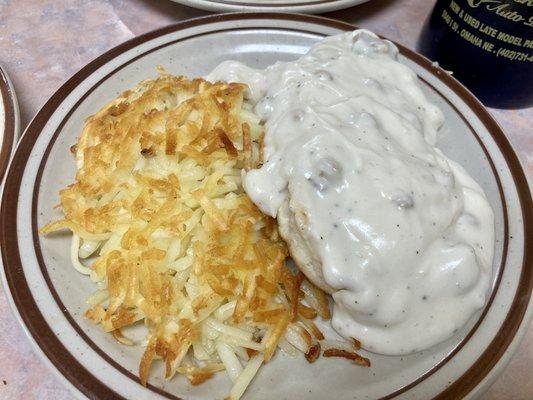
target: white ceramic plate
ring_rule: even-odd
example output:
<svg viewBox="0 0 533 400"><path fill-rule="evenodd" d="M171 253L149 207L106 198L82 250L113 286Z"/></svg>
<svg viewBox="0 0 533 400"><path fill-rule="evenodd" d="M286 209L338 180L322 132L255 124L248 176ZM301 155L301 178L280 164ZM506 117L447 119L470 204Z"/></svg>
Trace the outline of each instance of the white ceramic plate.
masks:
<svg viewBox="0 0 533 400"><path fill-rule="evenodd" d="M335 34L355 27L328 19L290 14L230 14L192 20L143 35L113 49L85 67L56 92L32 121L21 140L7 177L0 218L0 238L6 285L13 307L37 351L80 398L84 396L95 399L222 399L231 385L223 373L197 387L191 387L182 376L169 381L162 380L162 367L154 368L148 387L141 386L136 376L142 349L118 345L114 339L84 319L85 299L93 290L92 282L72 269L69 259L69 235L41 238L37 229L60 215L54 208L58 201L58 190L73 181L75 167L69 149L80 133L85 119L121 92L142 80L156 75L155 66L161 65L174 74L202 76L223 60L236 59L255 67L265 67L273 62L296 59L325 35ZM426 351L406 357L388 357L371 354L372 368L357 367L344 360L322 359L310 365L301 357L293 359L280 353L261 370L246 394L247 399L419 399L457 399L481 393L505 365L526 328L531 309L529 305L533 282L532 254L533 228L531 196L524 173L504 134L477 100L454 79L419 55L401 47L401 60L416 71L428 96L442 108L447 120L440 134L439 147L453 159L459 161L484 188L496 216L496 246L492 292L486 307L474 317L466 327L450 340Z"/></svg>
<svg viewBox="0 0 533 400"><path fill-rule="evenodd" d="M4 68L0 65L0 185L3 180L8 164L15 147L17 139L19 135L20 127L19 111L15 93L13 86Z"/></svg>
<svg viewBox="0 0 533 400"><path fill-rule="evenodd" d="M343 9L367 2L368 0L171 0L184 5L205 10L220 12L234 12L238 11L242 12L246 11L251 12L293 12L314 14Z"/></svg>

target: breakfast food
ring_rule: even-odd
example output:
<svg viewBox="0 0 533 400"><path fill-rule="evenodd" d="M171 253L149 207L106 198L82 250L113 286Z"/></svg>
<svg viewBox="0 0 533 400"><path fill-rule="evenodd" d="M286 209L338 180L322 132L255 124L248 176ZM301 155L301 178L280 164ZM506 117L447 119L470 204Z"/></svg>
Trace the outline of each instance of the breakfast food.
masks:
<svg viewBox="0 0 533 400"><path fill-rule="evenodd" d="M332 325L345 338L357 337L368 350L389 355L406 354L427 348L452 336L484 305L490 284L494 244L494 220L492 210L481 188L462 167L445 156L436 146L438 130L444 121L441 111L426 98L413 71L396 60L397 48L368 31L360 30L323 39L299 60L274 65L264 70L255 70L237 62L224 62L209 75L209 79L244 82L250 86L249 95L265 125L265 164L259 169L246 172L243 183L247 194L263 212L278 219L281 234L287 242L292 256L310 280L333 295L334 305Z"/></svg>
<svg viewBox="0 0 533 400"><path fill-rule="evenodd" d="M326 38L301 58L257 71L232 60L219 65L206 79L189 80L164 73L158 79L146 81L122 95L89 118L77 145L73 147L78 169L75 183L59 193L65 217L42 228L44 235L64 228L73 232L71 256L73 266L98 284L86 316L125 345L137 344L128 334L128 327L143 324L147 328L139 371L141 383L147 384L151 365L160 358L165 364L165 376L184 375L198 385L224 369L233 385L228 399L239 399L262 364L270 361L278 348L290 354L302 352L310 363L320 357L342 357L367 367L371 362L357 353L360 348L391 355L410 353L430 347L454 334L484 304L490 281L494 241L493 212L480 186L456 163L450 160L436 146L437 131L443 123L443 114L424 95L412 70L396 61L397 47L363 30ZM327 341L314 319L331 319L326 291L334 300L332 326L346 341ZM302 272L296 272L284 264L289 253Z"/></svg>
<svg viewBox="0 0 533 400"><path fill-rule="evenodd" d="M248 102L242 98L247 86L240 84L211 83L201 79L191 80L164 74L157 79L145 81L120 96L88 119L77 145L73 146L77 167L76 182L60 192L61 207L66 217L43 227L42 233L47 234L62 229L72 230L71 261L78 271L89 276L99 288L90 298L86 316L125 345L136 344L128 335L127 328L143 322L147 329L139 372L141 382L146 385L151 364L157 359L164 361L166 378L183 373L195 386L212 377L215 372L225 370L233 383L229 398L235 400L241 396L261 365L271 359L278 347L291 354L301 351L311 363L320 355L323 335L313 321L318 315L325 320L330 318L326 295L284 265L288 250L278 234L275 220L261 213L245 194L241 184L241 171L258 167L261 161L260 144L263 131ZM350 344L347 355L340 349L328 349L324 341L325 356L345 356L365 366L370 363L355 353L357 343Z"/></svg>

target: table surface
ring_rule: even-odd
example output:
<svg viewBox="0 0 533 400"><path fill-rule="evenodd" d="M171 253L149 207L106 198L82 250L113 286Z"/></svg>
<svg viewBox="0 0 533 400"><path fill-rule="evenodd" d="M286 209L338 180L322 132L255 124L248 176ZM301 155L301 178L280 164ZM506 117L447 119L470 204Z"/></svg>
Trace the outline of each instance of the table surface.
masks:
<svg viewBox="0 0 533 400"><path fill-rule="evenodd" d="M21 109L22 126L26 126L32 117L54 91L70 76L94 58L116 45L144 32L182 20L207 14L207 12L182 6L166 0L0 0L0 62L4 64L15 86ZM73 398L32 351L29 343L9 308L4 293L0 291L0 399L18 399L61 400ZM348 9L325 14L330 17L343 20L374 31L414 49L422 23L433 7L434 0L373 0L368 3ZM533 329L530 328L520 348L503 374L482 398L504 400L533 399ZM533 170L533 136L530 131L533 118L533 108L522 110L489 110L502 126L531 174Z"/></svg>

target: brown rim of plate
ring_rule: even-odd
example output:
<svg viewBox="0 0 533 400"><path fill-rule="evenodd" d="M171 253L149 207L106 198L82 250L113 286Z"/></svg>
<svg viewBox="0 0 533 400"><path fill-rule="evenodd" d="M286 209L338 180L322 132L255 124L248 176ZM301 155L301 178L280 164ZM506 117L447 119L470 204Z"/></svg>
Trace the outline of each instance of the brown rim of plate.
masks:
<svg viewBox="0 0 533 400"><path fill-rule="evenodd" d="M3 137L0 150L0 183L1 183L6 172L15 142L15 120L16 116L15 103L15 97L9 84L7 76L2 67L0 67L0 91L4 107L5 119Z"/></svg>
<svg viewBox="0 0 533 400"><path fill-rule="evenodd" d="M61 343L38 310L22 271L17 237L11 233L16 232L17 200L24 168L10 168L6 181L0 216L0 240L6 277L15 305L25 325L42 352L49 358L52 363L74 386L89 398L123 398L91 375ZM267 13L237 13L211 16L190 20L141 35L110 50L87 65L66 82L46 103L28 127L14 158L23 166L32 149L34 143L48 119L68 94L83 80L101 66L125 51L154 38L183 29L215 22L249 19L284 19L289 21L310 22L344 30L356 29L353 25L321 17L293 14ZM458 379L435 398L442 399L456 399L464 397L487 375L508 348L524 317L533 287L533 272L528 268L531 258L531 250L525 247L523 263L519 284L511 308L496 336L476 362ZM527 180L517 157L501 129L475 97L456 80L438 69L432 68L430 61L398 44L402 54L427 70L457 94L475 113L488 130L503 154L515 182L524 219L524 239L526 243L533 241L533 208ZM489 308L501 276L501 272L491 298L477 324L456 349L436 366L415 381L383 398L388 399L413 387L434 372L454 355L469 338L480 323ZM150 389L165 397L177 399L177 397L150 385ZM32 213L36 213L37 193L35 184ZM60 307L71 324L74 318L64 308ZM102 351L89 340L88 344L102 356ZM52 285L51 290L58 304L62 304ZM45 279L49 281L44 264L40 262ZM42 159L38 176L42 175L43 161L47 155ZM127 371L129 377L138 382L137 377ZM507 246L507 234L504 245L504 254ZM118 366L119 371L123 373L125 368ZM118 364L112 360L111 364L116 368ZM138 58L156 49L150 49ZM124 66L116 67L112 74ZM499 179L493 165L494 176ZM34 218L33 222L34 234L36 228ZM105 80L109 75L101 80L98 84ZM78 106L83 98L73 107ZM109 357L104 354L107 362ZM75 322L73 328L77 330Z"/></svg>
<svg viewBox="0 0 533 400"><path fill-rule="evenodd" d="M312 1L297 3L277 3L273 2L271 3L267 2L263 3L256 3L242 2L226 0L199 0L200 2L208 4L221 5L226 5L246 7L265 8L271 8L273 9L281 7L288 8L298 8L304 6L312 6L338 2L340 0L320 0Z"/></svg>

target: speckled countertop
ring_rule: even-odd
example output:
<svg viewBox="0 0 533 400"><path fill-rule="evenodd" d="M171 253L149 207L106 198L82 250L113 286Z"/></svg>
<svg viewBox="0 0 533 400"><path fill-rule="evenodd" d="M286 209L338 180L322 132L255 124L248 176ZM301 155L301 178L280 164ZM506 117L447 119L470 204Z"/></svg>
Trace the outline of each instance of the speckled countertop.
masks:
<svg viewBox="0 0 533 400"><path fill-rule="evenodd" d="M19 100L23 127L27 125L31 118L53 92L70 76L91 60L116 45L144 32L185 19L208 14L206 12L179 5L167 0L0 0L0 63L4 64L13 81ZM18 399L61 400L73 398L32 351L29 343L10 310L4 294L0 290L0 399ZM371 29L409 47L414 48L422 23L432 8L434 0L373 0L366 4L326 15ZM517 353L503 374L483 398L490 400L533 400L533 329L530 328ZM522 110L490 110L504 129L531 175L533 172L533 108Z"/></svg>

